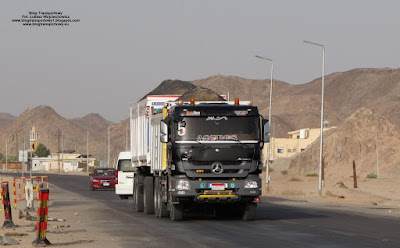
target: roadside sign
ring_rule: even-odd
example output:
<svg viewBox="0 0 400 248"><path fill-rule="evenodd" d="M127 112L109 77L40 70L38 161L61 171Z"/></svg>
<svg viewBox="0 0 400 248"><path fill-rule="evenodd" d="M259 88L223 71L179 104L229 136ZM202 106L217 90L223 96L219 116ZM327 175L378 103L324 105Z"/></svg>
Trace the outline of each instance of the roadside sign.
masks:
<svg viewBox="0 0 400 248"><path fill-rule="evenodd" d="M36 152L37 148L37 141L35 141L37 140L33 141L32 148L33 152Z"/></svg>
<svg viewBox="0 0 400 248"><path fill-rule="evenodd" d="M18 159L19 162L27 162L28 158L28 151L26 150L19 150L19 154Z"/></svg>

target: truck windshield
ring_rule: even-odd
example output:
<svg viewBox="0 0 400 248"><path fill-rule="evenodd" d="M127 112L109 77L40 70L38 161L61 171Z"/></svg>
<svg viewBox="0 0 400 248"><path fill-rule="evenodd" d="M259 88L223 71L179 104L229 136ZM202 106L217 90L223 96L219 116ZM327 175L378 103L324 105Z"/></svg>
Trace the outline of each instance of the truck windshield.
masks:
<svg viewBox="0 0 400 248"><path fill-rule="evenodd" d="M196 116L194 117L184 117L181 121L175 122L175 141L179 143L183 141L210 142L219 141L247 141L258 142L259 138L259 118L256 116L248 116L242 117L232 116Z"/></svg>

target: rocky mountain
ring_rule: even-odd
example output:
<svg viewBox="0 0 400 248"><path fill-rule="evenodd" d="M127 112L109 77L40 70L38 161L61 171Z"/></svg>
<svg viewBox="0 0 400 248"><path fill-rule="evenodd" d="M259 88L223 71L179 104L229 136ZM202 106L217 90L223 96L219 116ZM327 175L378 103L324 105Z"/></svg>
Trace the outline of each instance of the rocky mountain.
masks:
<svg viewBox="0 0 400 248"><path fill-rule="evenodd" d="M162 83L153 90L144 96L141 100L145 98L148 95L182 95L188 91L193 89L197 87L191 83L187 81L177 80L164 80Z"/></svg>
<svg viewBox="0 0 400 248"><path fill-rule="evenodd" d="M400 131L390 120L382 116L367 108L361 108L346 119L340 127L331 130L324 135L324 151L325 177L348 177L352 175L352 164L354 159L357 170L357 175L364 179L368 173L373 173L377 174L377 158L376 149L378 149L378 160L380 176L387 178L398 178L400 175ZM319 157L319 138L303 152L289 160L290 168L291 173L303 176L309 173L318 173Z"/></svg>
<svg viewBox="0 0 400 248"><path fill-rule="evenodd" d="M205 88L199 86L199 87L194 88L186 92L179 98L176 100L189 101L193 98L194 99L197 101L226 101L220 95L213 91L209 89Z"/></svg>
<svg viewBox="0 0 400 248"><path fill-rule="evenodd" d="M325 77L325 108L324 119L329 121L333 125L341 125L345 119L361 107L367 107L386 117L396 125L400 127L400 69L356 69L344 72L330 74ZM275 136L280 137L287 137L288 131L309 127L319 127L320 123L321 88L321 77L305 84L293 85L276 80L274 80L272 103L272 122L275 127ZM194 81L193 84L214 90L218 93L227 95L229 90L230 99L238 97L242 99L251 100L258 106L264 116L268 116L269 102L269 94L270 80L253 80L232 76L217 75L209 78ZM280 121L274 124L274 118Z"/></svg>
<svg viewBox="0 0 400 248"><path fill-rule="evenodd" d="M75 149L82 153L86 153L86 145L87 129L75 124L59 115L50 107L42 105L32 109L28 109L21 114L9 128L0 132L0 143L5 145L7 137L8 139L9 154L17 154L17 150L23 149L24 141L27 148L29 144L29 135L32 128L34 125L38 136L38 143L42 143L48 147L53 152L59 151L58 140L58 132L61 131L60 140L60 149L66 149L71 150ZM96 132L89 130L89 153L99 157L103 152L106 140L101 138ZM5 146L1 145L0 148L0 152L5 153Z"/></svg>
<svg viewBox="0 0 400 248"><path fill-rule="evenodd" d="M76 118L70 119L70 121L84 128L94 130L101 132L105 131L111 123L112 122L108 121L100 115L96 113L90 113L80 118Z"/></svg>
<svg viewBox="0 0 400 248"><path fill-rule="evenodd" d="M51 108L47 106L39 106L32 109L28 109L17 118L7 114L0 114L0 145L5 143L6 136L8 137L10 154L15 154L17 149L22 149L23 143L23 135L28 140L30 128L34 125L39 134L39 142L43 143L53 151L58 151L58 144L57 131L62 129L64 140L64 149L76 149L82 153L86 153L86 132L90 129L90 153L100 160L107 160L107 127L110 126L111 140L111 163L115 160L119 152L126 148L126 129L128 120L114 124L106 120L98 114L89 114L81 118L68 120L60 116ZM385 69L358 69L327 75L325 79L325 117L332 125L343 126L347 118L362 107L367 108L391 122L394 128L400 128L400 69ZM320 119L321 78L302 85L293 85L278 80L274 80L272 104L272 135L276 137L287 137L287 131L310 127L312 128L319 127ZM221 100L216 93L229 96L231 100L238 98L245 100L252 100L259 108L264 117L268 117L269 93L270 80L254 80L231 76L216 75L211 77L190 82L178 80L165 80L156 88L147 94L164 94L183 95L182 99L187 100L191 98ZM5 147L1 145L0 152L5 153ZM1 124L4 119L5 125Z"/></svg>
<svg viewBox="0 0 400 248"><path fill-rule="evenodd" d="M8 113L0 113L0 130L6 129L6 128L10 127L13 123L15 121L16 117Z"/></svg>

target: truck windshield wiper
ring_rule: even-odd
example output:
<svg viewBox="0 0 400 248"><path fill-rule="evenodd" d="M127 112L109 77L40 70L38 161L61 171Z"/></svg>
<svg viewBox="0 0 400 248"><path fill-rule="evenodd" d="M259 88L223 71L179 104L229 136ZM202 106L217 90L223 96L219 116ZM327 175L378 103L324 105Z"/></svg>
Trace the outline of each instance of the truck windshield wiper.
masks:
<svg viewBox="0 0 400 248"><path fill-rule="evenodd" d="M235 142L244 146L248 148L253 148L247 145L248 144L243 143L238 139L234 139L231 141L235 141Z"/></svg>
<svg viewBox="0 0 400 248"><path fill-rule="evenodd" d="M211 146L205 144L200 142L201 141L196 140L194 141L202 146L202 148L211 148Z"/></svg>

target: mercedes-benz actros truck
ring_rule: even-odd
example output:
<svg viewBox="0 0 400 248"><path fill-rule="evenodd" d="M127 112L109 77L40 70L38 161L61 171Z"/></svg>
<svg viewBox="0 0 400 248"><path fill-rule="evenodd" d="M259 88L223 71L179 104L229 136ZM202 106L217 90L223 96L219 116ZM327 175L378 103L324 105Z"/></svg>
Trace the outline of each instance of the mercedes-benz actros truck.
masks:
<svg viewBox="0 0 400 248"><path fill-rule="evenodd" d="M174 221L181 220L186 213L197 207L214 208L222 212L229 212L233 210L245 220L251 220L255 219L257 203L261 194L261 180L259 175L262 171L261 153L268 128L268 121L262 118L257 107L248 101L240 102L238 98L233 102L197 102L191 98L190 102L176 101L179 96L147 96L146 98L132 105L130 109L131 149L132 163L135 168L135 172L133 188L133 207L135 211L153 214L158 217L169 217Z"/></svg>

